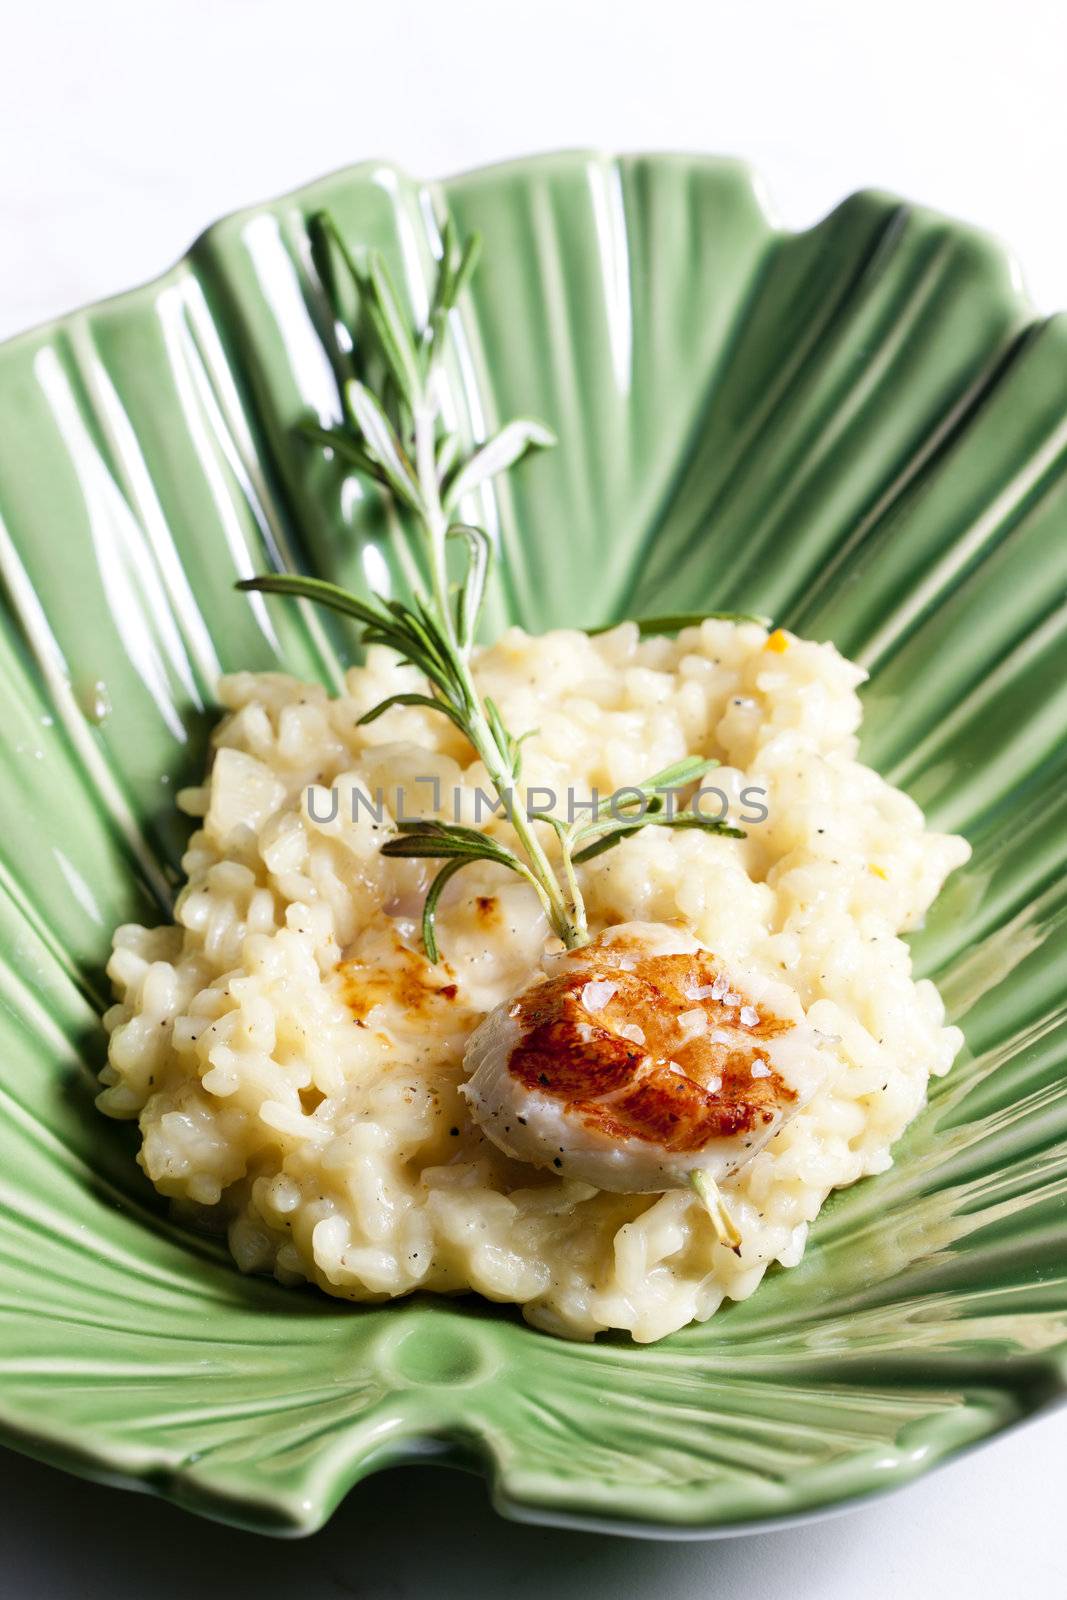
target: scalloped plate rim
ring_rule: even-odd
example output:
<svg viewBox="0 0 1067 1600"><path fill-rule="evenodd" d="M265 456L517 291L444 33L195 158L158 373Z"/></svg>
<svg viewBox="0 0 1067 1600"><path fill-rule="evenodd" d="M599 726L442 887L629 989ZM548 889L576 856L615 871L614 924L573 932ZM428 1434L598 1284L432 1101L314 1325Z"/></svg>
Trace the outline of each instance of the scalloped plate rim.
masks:
<svg viewBox="0 0 1067 1600"><path fill-rule="evenodd" d="M482 176L515 174L557 163L642 160L706 165L709 169L733 169L750 187L773 236L792 237L812 230L850 201L866 196L907 204L909 210L936 217L949 225L957 236L967 237L1000 259L1006 269L1015 303L1029 324L1044 318L1029 292L1020 263L1013 248L994 231L916 202L904 201L892 191L873 185L850 191L807 227L790 228L777 217L772 197L758 168L744 157L678 148L613 151L602 147L576 145L474 165L428 179L411 179L426 188L454 184ZM112 309L146 296L168 285L185 264L218 230L255 216L266 208L294 201L335 180L366 177L381 169L409 179L406 169L388 159L371 157L328 169L305 182L278 190L220 214L196 233L186 248L162 270L123 288L32 323L0 339L0 356L8 349L60 329L72 318L87 312Z"/></svg>
<svg viewBox="0 0 1067 1600"><path fill-rule="evenodd" d="M81 1444L39 1426L32 1432L0 1406L0 1445L50 1467L123 1492L150 1494L194 1515L245 1531L278 1538L308 1538L326 1525L367 1477L395 1468L427 1465L464 1472L483 1482L490 1505L501 1516L525 1525L667 1542L697 1542L780 1531L840 1516L894 1495L1009 1434L1067 1408L1067 1343L1042 1353L1058 1378L1060 1390L969 1441L925 1449L908 1463L898 1463L889 1482L883 1472L846 1494L799 1502L788 1512L711 1523L695 1518L641 1520L627 1511L616 1517L591 1509L568 1509L549 1499L508 1493L506 1472L500 1469L487 1437L461 1439L411 1431L377 1450L367 1451L355 1442L343 1468L332 1475L344 1484L340 1494L308 1498L296 1506L286 1495L263 1492L255 1497L226 1493L219 1485L189 1479L187 1459L175 1465L150 1450L131 1452L140 1459L118 1463L123 1451L117 1446ZM476 1442L475 1462L464 1447Z"/></svg>

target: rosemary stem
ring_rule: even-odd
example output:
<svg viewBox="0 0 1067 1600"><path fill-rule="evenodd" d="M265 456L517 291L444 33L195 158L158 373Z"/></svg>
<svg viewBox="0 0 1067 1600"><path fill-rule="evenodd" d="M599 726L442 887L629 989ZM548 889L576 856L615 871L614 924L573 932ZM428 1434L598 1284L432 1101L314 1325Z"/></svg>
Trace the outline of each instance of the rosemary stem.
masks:
<svg viewBox="0 0 1067 1600"><path fill-rule="evenodd" d="M442 505L437 478L434 438L435 408L431 399L425 396L414 409L415 466L418 478L424 523L428 537L433 598L441 625L458 657L465 657L457 636L449 592L446 555L447 521Z"/></svg>
<svg viewBox="0 0 1067 1600"><path fill-rule="evenodd" d="M587 942L587 935L570 914L556 874L522 806L515 798L515 775L509 758L501 751L485 717L468 664L464 659L462 666L462 677L470 698L470 738L500 799L506 802L510 822L519 839L532 871L544 890L549 917L553 929L569 950Z"/></svg>
<svg viewBox="0 0 1067 1600"><path fill-rule="evenodd" d="M456 656L458 675L467 701L468 733L472 745L485 766L496 793L507 806L509 818L540 888L552 928L568 949L588 942L582 913L577 921L570 913L557 876L522 806L515 803L515 775L510 755L500 747L490 727L470 669L468 650L461 644L456 629L448 583L446 550L448 527L437 478L435 447L435 408L431 397L425 393L413 410L415 458L423 518L428 537L433 598L443 628ZM571 866L564 858L573 886L576 912L581 905Z"/></svg>
<svg viewBox="0 0 1067 1600"><path fill-rule="evenodd" d="M689 1173L690 1184L699 1196L707 1211L720 1242L738 1254L742 1243L741 1236L722 1197L718 1186L708 1173L700 1169L695 1169Z"/></svg>
<svg viewBox="0 0 1067 1600"><path fill-rule="evenodd" d="M578 883L573 861L571 844L567 833L560 833L561 856L565 881L571 904L571 919L574 923L578 934L574 947L587 942L589 938L584 900Z"/></svg>

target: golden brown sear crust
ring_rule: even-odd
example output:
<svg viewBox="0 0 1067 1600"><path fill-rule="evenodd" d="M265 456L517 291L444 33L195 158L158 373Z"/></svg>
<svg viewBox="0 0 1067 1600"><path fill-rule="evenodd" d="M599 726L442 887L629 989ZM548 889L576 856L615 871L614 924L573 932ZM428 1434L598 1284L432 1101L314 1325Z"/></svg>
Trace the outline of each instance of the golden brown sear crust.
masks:
<svg viewBox="0 0 1067 1600"><path fill-rule="evenodd" d="M432 966L423 954L409 948L394 934L393 941L395 962L386 967L376 967L354 960L341 962L338 967L343 999L357 1024L364 1025L371 1011L378 1005L390 1003L402 1009L408 1021L438 1016L442 1005L457 1007L459 990L446 963ZM457 1015L466 1015L465 1008L459 1008Z"/></svg>
<svg viewBox="0 0 1067 1600"><path fill-rule="evenodd" d="M722 971L707 952L642 957L621 942L597 951L595 967L565 972L536 985L516 1005L521 1038L510 1056L508 1071L527 1088L555 1096L586 1125L612 1137L643 1140L675 1153L696 1152L713 1140L734 1137L764 1126L797 1097L767 1060L764 1044L792 1024L758 1009L752 1022L747 1002L723 990Z"/></svg>

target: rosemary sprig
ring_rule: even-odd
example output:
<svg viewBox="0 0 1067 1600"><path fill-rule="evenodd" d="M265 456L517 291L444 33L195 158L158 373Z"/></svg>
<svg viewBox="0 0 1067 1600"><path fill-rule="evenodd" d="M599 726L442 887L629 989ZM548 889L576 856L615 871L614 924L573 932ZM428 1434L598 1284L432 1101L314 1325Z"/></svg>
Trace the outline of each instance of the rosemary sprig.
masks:
<svg viewBox="0 0 1067 1600"><path fill-rule="evenodd" d="M450 320L474 270L481 245L476 235L461 245L450 220L443 229L441 254L428 316L422 328L412 326L384 260L376 251L357 262L331 218L322 213L309 223L313 257L337 327L348 329L340 385L345 421L335 429L307 420L299 429L306 438L372 480L405 509L418 530L429 582L411 601L362 599L334 584L293 574L270 574L243 581L237 587L302 598L328 607L359 623L363 644L385 644L424 675L430 692L405 692L387 696L360 719L367 725L396 705L418 705L441 712L463 733L482 762L517 838L517 851L482 830L431 820L401 822L383 854L442 860L426 898L421 928L429 959L438 959L434 920L441 893L452 876L473 860L490 861L522 876L539 896L552 929L569 949L588 941L586 913L575 868L647 826L694 828L739 837L739 831L688 809L676 813L665 806L665 795L694 784L715 762L690 757L624 791L626 799L606 801L583 821L566 824L551 816L537 816L557 837L561 869L555 869L534 826L535 819L512 801L521 770L521 741L508 730L493 700L479 696L469 662L493 553L486 530L458 518L459 507L481 486L518 463L528 452L555 444L551 430L531 419L515 419L470 451L442 422L438 385ZM465 565L455 596L450 587L446 554L451 543L460 548ZM672 631L697 618L658 619L660 631Z"/></svg>

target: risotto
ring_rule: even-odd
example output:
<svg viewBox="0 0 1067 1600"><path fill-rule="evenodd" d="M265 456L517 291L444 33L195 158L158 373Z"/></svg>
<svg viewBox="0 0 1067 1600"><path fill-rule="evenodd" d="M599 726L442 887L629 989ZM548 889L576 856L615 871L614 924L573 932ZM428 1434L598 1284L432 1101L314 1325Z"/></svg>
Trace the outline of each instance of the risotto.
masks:
<svg viewBox="0 0 1067 1600"><path fill-rule="evenodd" d="M382 856L398 816L444 816L513 839L507 817L488 811L489 777L456 727L428 708L398 705L367 726L358 719L386 695L426 688L416 671L379 646L349 673L341 697L278 674L234 674L219 685L225 709L208 777L179 801L197 819L173 926L120 928L108 970L118 999L105 1018L110 1038L101 1109L141 1124L140 1162L151 1181L194 1221L225 1227L238 1266L363 1302L423 1291L468 1292L519 1305L533 1325L577 1339L615 1328L649 1342L754 1292L769 1264L795 1265L827 1193L891 1165L891 1146L923 1104L929 1075L947 1072L961 1041L930 981L914 982L903 932L916 926L968 845L926 829L919 807L855 758L862 672L834 649L750 624L709 620L672 638L643 639L629 622L598 638L564 630L533 638L515 628L474 657L475 680L523 742L523 781L532 804L559 814L692 754L722 761L710 777L745 838L650 827L578 868L592 932L631 920L680 925L722 960L790 988L829 1046L830 1068L815 1095L721 1189L742 1240L736 1252L720 1242L696 1193L621 1194L513 1159L484 1137L463 1097L465 1044L483 1016L522 988L542 958L551 931L531 887L493 862L474 862L445 888L436 923L442 960L431 965L418 939L421 904L435 863Z"/></svg>

